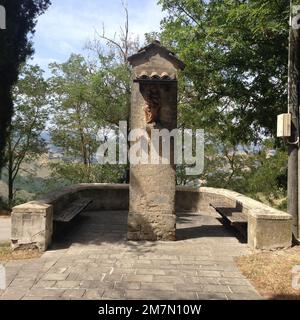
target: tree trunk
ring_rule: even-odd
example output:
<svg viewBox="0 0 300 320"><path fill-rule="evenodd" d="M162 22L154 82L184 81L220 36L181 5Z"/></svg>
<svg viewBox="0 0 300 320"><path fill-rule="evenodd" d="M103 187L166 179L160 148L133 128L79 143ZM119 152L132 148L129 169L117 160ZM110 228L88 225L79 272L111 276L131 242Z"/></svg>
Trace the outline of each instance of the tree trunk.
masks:
<svg viewBox="0 0 300 320"><path fill-rule="evenodd" d="M289 51L289 66L288 105L292 118L292 127L291 136L289 142L288 176L288 212L293 216L293 235L295 240L299 240L300 236L299 231L299 202L300 198L299 193L299 173L298 161L300 160L299 147L299 94L298 90L299 78L299 44L299 39L298 35L299 31L292 28L290 28Z"/></svg>
<svg viewBox="0 0 300 320"><path fill-rule="evenodd" d="M14 196L13 187L14 183L13 174L13 152L11 142L11 137L8 137L7 151L8 157L8 205L9 209L11 209L13 205Z"/></svg>
<svg viewBox="0 0 300 320"><path fill-rule="evenodd" d="M8 131L8 127L10 126L13 109L13 105L11 93L11 88L7 86L8 85L0 81L0 108L1 112L0 123L0 178L1 176L1 171L5 164L5 158L4 154L5 150L6 142Z"/></svg>
<svg viewBox="0 0 300 320"><path fill-rule="evenodd" d="M88 158L87 152L87 148L85 143L84 134L82 131L83 130L79 130L82 132L80 132L81 142L81 150L83 161L85 166L88 166L89 163Z"/></svg>

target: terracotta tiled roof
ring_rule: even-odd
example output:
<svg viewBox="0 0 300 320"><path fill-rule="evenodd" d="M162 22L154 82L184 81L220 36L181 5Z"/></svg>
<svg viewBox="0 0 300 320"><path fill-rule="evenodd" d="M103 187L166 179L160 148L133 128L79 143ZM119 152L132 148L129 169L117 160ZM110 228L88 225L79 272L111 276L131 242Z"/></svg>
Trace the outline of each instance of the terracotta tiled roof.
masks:
<svg viewBox="0 0 300 320"><path fill-rule="evenodd" d="M171 74L169 75L168 73L164 72L161 74L155 73L157 72L152 72L151 74L146 71L142 71L139 75L136 75L136 79L139 80L176 80L176 76L175 74Z"/></svg>
<svg viewBox="0 0 300 320"><path fill-rule="evenodd" d="M184 69L185 68L185 64L175 56L175 54L166 48L162 46L161 45L159 41L153 41L151 44L139 50L138 53L135 54L128 58L128 60L131 64L135 59L139 58L144 55L147 54L148 51L155 50L160 51L158 50L165 52L165 54L168 58L170 60L180 69Z"/></svg>

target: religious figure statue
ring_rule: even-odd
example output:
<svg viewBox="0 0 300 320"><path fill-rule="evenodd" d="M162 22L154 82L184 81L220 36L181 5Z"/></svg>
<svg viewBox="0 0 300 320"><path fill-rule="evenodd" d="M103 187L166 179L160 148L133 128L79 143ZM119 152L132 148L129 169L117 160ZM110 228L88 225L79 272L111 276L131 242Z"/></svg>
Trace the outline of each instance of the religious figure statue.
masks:
<svg viewBox="0 0 300 320"><path fill-rule="evenodd" d="M159 122L159 115L161 107L160 96L159 88L155 85L146 85L144 89L144 94L143 94L146 101L146 105L144 106L145 120L147 125L150 124L155 124Z"/></svg>

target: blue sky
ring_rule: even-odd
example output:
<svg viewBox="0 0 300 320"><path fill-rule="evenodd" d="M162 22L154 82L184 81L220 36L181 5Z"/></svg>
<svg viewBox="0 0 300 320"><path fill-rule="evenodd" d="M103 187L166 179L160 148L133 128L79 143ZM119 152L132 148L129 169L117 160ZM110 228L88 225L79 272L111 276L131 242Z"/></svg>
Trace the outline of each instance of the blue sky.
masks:
<svg viewBox="0 0 300 320"><path fill-rule="evenodd" d="M66 61L71 53L84 53L84 47L87 41L93 39L95 34L95 30L102 32L102 27L104 23L106 35L113 37L115 33L119 33L120 25L124 25L124 10L122 6L122 0L52 0L52 4L45 14L39 18L34 39L35 54L32 63L40 65L45 71L48 76L47 68L48 64L53 61L62 62ZM160 27L160 22L163 17L161 7L157 4L157 0L127 0L129 12L130 31L133 36L139 36L142 41L146 32L159 31Z"/></svg>

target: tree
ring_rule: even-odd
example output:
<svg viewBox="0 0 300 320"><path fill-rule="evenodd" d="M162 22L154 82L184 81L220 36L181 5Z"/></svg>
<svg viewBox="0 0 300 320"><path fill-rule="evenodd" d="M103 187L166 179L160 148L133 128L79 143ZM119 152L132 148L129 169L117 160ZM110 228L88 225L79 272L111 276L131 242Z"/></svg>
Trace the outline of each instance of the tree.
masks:
<svg viewBox="0 0 300 320"><path fill-rule="evenodd" d="M95 163L96 152L99 146L98 137L98 131L105 126L112 126L115 122L118 126L117 118L118 110L121 110L123 106L114 105L113 98L122 103L121 99L117 99L117 92L110 100L108 96L104 96L99 97L97 90L97 80L100 72L104 75L104 70L98 71L94 64L88 62L80 55L73 54L68 61L62 64L55 63L50 65L53 75L50 81L50 85L52 94L51 103L52 116L51 123L51 139L53 144L62 149L65 157L64 161L56 162L51 164L52 176L52 180L60 181L64 184L104 182L119 182L120 180L122 166L110 165L103 166ZM111 82L104 82L103 87L107 86L108 90L113 91ZM110 110L114 107L121 109L115 110Z"/></svg>
<svg viewBox="0 0 300 320"><path fill-rule="evenodd" d="M162 22L161 42L172 49L186 64L186 68L180 76L179 125L192 128L202 128L206 130L205 171L201 178L210 186L230 188L254 196L261 191L270 199L273 194L285 195L286 163L285 149L282 142L277 139L272 139L273 147L277 148L276 156L267 159L256 153L258 149L265 156L264 139L276 137L276 117L287 110L288 41L290 2L285 0L213 0L209 1L195 0L159 0L160 4L167 13L167 17ZM293 4L300 4L300 0L294 0ZM156 35L148 34L149 39ZM243 145L247 152L241 151ZM272 174L270 168L276 170Z"/></svg>
<svg viewBox="0 0 300 320"><path fill-rule="evenodd" d="M79 157L82 162L87 168L91 165L96 148L96 144L97 126L91 117L92 107L91 101L93 96L92 91L92 79L93 73L86 61L82 56L73 54L67 62L62 64L54 63L50 65L53 75L50 81L52 96L52 102L51 100L53 115L51 132L52 142L57 146L62 148L67 156L71 156L73 160Z"/></svg>
<svg viewBox="0 0 300 320"><path fill-rule="evenodd" d="M41 134L45 128L48 116L47 105L47 85L43 78L43 71L37 66L32 66L28 65L22 68L20 78L13 91L13 95L15 110L11 125L9 127L9 134L7 140L7 144L5 156L7 160L8 180L8 205L10 209L13 205L15 193L14 186L15 181L21 169L24 162L33 160L46 151L46 146L45 141L41 138Z"/></svg>
<svg viewBox="0 0 300 320"><path fill-rule="evenodd" d="M94 86L93 90L95 94L96 108L94 108L94 119L103 119L103 125L114 129L119 127L119 121L126 121L129 125L130 121L131 87L131 68L127 58L139 50L140 44L138 37L134 38L130 36L129 19L128 9L124 3L122 3L125 14L125 22L123 28L121 25L118 37L111 38L106 36L104 27L101 35L98 31L94 40L88 43L87 48L93 53L99 62L98 66L98 70L94 78ZM123 174L124 180L128 182L129 172L129 166L127 165ZM130 129L128 124L128 134ZM129 141L127 146L130 147Z"/></svg>
<svg viewBox="0 0 300 320"><path fill-rule="evenodd" d="M106 35L104 25L101 33L97 31L95 39L87 44L87 49L94 54L97 61L97 71L94 78L93 87L95 95L95 101L97 106L94 110L94 118L103 120L104 125L109 125L118 126L121 120L129 122L131 89L131 68L127 58L137 52L140 47L139 39L130 37L129 22L129 15L127 7L123 4L123 8L125 13L125 22L123 27L120 27L120 33L117 37L111 38Z"/></svg>
<svg viewBox="0 0 300 320"><path fill-rule="evenodd" d="M71 183L77 182L120 182L122 178L122 172L125 168L121 165L111 165L101 166L92 162L99 144L96 138L99 129L113 129L118 130L120 120L129 122L131 87L131 70L127 58L138 50L139 45L137 39L131 39L129 32L128 8L124 7L126 17L124 28L121 27L119 38L110 38L105 35L104 26L102 34L97 33L95 39L87 44L87 48L91 54L88 60L78 55L72 55L68 62L60 65L56 64L51 65L53 76L51 80L53 91L56 95L53 101L53 115L52 140L54 144L63 148L66 154L76 158L79 163L56 163L52 165L52 175L57 179L64 179Z"/></svg>
<svg viewBox="0 0 300 320"><path fill-rule="evenodd" d="M45 12L50 4L50 0L2 0L0 4L4 6L6 10L6 30L0 30L0 88L0 108L1 112L0 123L0 172L4 165L4 154L5 142L8 131L10 125L13 112L12 89L18 78L20 65L25 62L26 59L33 54L32 41L32 35L34 34L38 16Z"/></svg>
<svg viewBox="0 0 300 320"><path fill-rule="evenodd" d="M276 116L287 109L287 81L289 2L285 0L272 1L268 0L213 0L209 1L189 0L159 0L163 7L168 13L162 24L163 30L161 37L162 42L171 47L187 65L182 77L184 82L185 97L189 107L183 118L191 125L200 126L208 130L220 128L219 132L221 140L226 140L235 145L242 143L259 141L262 136L274 135L276 130Z"/></svg>

